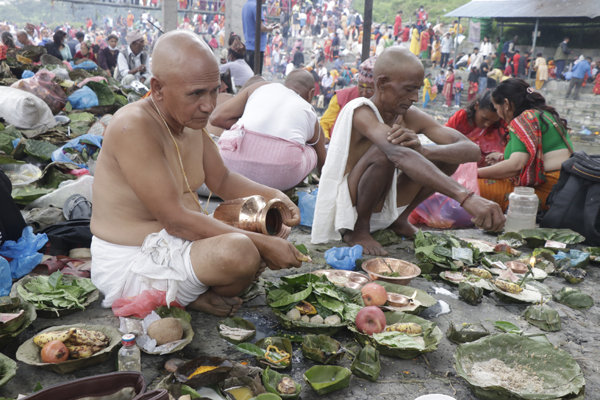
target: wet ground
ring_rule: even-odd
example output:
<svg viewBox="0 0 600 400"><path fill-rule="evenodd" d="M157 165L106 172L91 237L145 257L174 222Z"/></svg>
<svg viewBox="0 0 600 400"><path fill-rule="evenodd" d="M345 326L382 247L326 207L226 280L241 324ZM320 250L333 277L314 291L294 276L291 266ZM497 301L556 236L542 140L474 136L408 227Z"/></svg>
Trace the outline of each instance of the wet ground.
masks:
<svg viewBox="0 0 600 400"><path fill-rule="evenodd" d="M386 357L381 358L382 368L378 383L372 383L353 376L349 388L324 396L329 399L413 399L423 394L440 393L450 395L461 400L476 398L463 380L456 377L452 362L456 345L444 337L437 350L410 360L397 359ZM599 308L595 306L588 310L578 311L553 302L549 304L558 310L562 319L562 331L546 334L550 342L569 353L577 360L585 375L587 399L600 399L599 353ZM441 282L429 282L423 278L415 278L410 285L425 290L438 300L442 300L450 306L452 312L432 319L444 333L452 320L456 324L476 322L480 321L491 330L493 321L502 320L517 324L527 333L542 332L519 317L526 305L504 305L494 295L484 296L483 304L471 306L453 296L433 293L436 286L457 295L457 288ZM175 356L190 359L203 355L221 356L235 360L248 360L248 356L237 351L217 335L217 326L219 318L191 311L195 336L193 342ZM45 387L70 380L108 372L116 371L116 353L109 362L64 375L59 375L19 363L18 375L0 390L0 396L15 398L20 393L29 393L39 381ZM41 330L51 326L83 322L118 327L118 321L110 310L102 309L98 300L86 310L60 319L38 319L12 344L3 349L3 353L14 359L18 346ZM275 317L266 305L264 295L244 304L238 315L254 321L258 328L257 340L280 330ZM310 271L326 267L322 253L328 247L309 245L309 229L297 226L292 232L290 239L297 243L305 243L311 252L315 264L304 264L298 271L268 271L262 276L267 280L274 280L285 274ZM174 356L160 356L142 354L142 370L151 387L167 375L162 367L165 361ZM315 399L319 397L303 382L302 373L315 364L311 361L302 359L299 347L295 344L294 361L291 376L303 385L302 400ZM598 305L600 298L597 288L600 277L600 271L596 265L587 266L588 278L577 287L591 295ZM393 257L415 262L412 241L405 241L387 248ZM454 231L458 237L479 238L494 242L494 237L474 229ZM567 283L562 278L550 277L543 282L556 291L564 286L574 286ZM351 333L343 332L334 337L345 345L354 341ZM350 358L344 358L339 364L349 368L351 364ZM333 247L342 243L331 243Z"/></svg>

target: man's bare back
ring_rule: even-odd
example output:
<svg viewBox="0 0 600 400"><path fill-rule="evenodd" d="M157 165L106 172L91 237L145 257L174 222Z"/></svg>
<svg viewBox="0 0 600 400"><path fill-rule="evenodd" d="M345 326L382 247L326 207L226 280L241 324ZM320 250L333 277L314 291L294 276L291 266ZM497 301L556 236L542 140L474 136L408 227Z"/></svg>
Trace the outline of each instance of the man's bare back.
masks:
<svg viewBox="0 0 600 400"><path fill-rule="evenodd" d="M160 151L143 155L159 163L166 163L177 184L183 202L187 208L193 211L201 211L198 202L188 190L182 173L176 148L164 125L155 112L150 112L149 107L153 107L150 99L144 99L116 113L105 133L103 147L95 174L93 201L94 213L91 222L92 233L103 240L120 245L133 246L140 246L148 234L158 232L164 228L135 193L127 182L115 155L117 149L124 150L122 136L128 134L131 126L140 132L139 136L147 140L156 142ZM181 136L175 138L182 158L184 168L192 191L198 189L204 182L203 154L204 148L204 140L211 140L203 131L194 131L186 128Z"/></svg>

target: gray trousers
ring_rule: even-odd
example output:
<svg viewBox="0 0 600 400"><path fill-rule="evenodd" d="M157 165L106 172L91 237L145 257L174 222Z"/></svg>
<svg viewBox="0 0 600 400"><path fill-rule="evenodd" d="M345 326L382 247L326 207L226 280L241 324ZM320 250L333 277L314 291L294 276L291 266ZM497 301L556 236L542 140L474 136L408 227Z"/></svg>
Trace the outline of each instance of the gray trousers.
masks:
<svg viewBox="0 0 600 400"><path fill-rule="evenodd" d="M579 92L583 82L583 79L579 78L572 78L569 82L569 87L566 96L566 98L570 98L569 97L573 88L575 86L575 90L573 95L573 99L576 100L579 98Z"/></svg>

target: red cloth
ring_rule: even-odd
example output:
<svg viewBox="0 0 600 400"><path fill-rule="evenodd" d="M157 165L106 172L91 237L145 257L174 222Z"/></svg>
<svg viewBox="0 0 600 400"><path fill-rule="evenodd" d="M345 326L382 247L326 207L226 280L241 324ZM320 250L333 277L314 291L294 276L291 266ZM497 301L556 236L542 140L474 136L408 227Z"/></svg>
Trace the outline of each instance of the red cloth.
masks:
<svg viewBox="0 0 600 400"><path fill-rule="evenodd" d="M521 56L519 53L515 53L512 59L512 60L514 67L512 67L516 70L518 67Z"/></svg>
<svg viewBox="0 0 600 400"><path fill-rule="evenodd" d="M342 89L335 92L339 106L341 113L341 111L347 103L359 97L359 92L357 86L353 86L353 87ZM335 121L330 130L330 137L332 136L335 125Z"/></svg>
<svg viewBox="0 0 600 400"><path fill-rule="evenodd" d="M402 41L404 42L408 42L410 34L410 29L409 27L405 27L402 33Z"/></svg>
<svg viewBox="0 0 600 400"><path fill-rule="evenodd" d="M505 146L504 139L508 129L506 122L502 119L489 127L484 129L479 128L468 121L467 114L465 109L461 109L452 116L445 125L462 133L469 139L480 147L482 155L481 159L477 164L479 168L487 166L484 158L491 153L495 152L504 153Z"/></svg>
<svg viewBox="0 0 600 400"><path fill-rule="evenodd" d="M598 73L595 80L595 85L593 91L594 94L596 95L600 95L600 73Z"/></svg>
<svg viewBox="0 0 600 400"><path fill-rule="evenodd" d="M94 54L93 54L90 50L86 56L83 56L81 52L81 51L79 51L75 54L74 58L79 59L89 59L89 60L97 63L97 60Z"/></svg>
<svg viewBox="0 0 600 400"><path fill-rule="evenodd" d="M394 30L394 34L395 36L399 35L401 29L402 21L402 17L401 15L397 15L395 19Z"/></svg>
<svg viewBox="0 0 600 400"><path fill-rule="evenodd" d="M518 178L510 178L516 186L523 186L534 187L546 182L545 171L543 157L542 134L537 117L540 111L526 110L516 118L512 120L509 126L510 131L514 133L525 146L530 156L530 158Z"/></svg>
<svg viewBox="0 0 600 400"><path fill-rule="evenodd" d="M454 93L454 83L455 77L453 73L450 74L450 75L446 77L446 80L442 93L446 100L446 105L450 106L453 99Z"/></svg>
<svg viewBox="0 0 600 400"><path fill-rule="evenodd" d="M421 33L420 42L421 46L420 50L421 52L429 50L428 49L430 36L429 32L425 30Z"/></svg>
<svg viewBox="0 0 600 400"><path fill-rule="evenodd" d="M6 54L7 46L0 44L0 60L2 60L6 58Z"/></svg>

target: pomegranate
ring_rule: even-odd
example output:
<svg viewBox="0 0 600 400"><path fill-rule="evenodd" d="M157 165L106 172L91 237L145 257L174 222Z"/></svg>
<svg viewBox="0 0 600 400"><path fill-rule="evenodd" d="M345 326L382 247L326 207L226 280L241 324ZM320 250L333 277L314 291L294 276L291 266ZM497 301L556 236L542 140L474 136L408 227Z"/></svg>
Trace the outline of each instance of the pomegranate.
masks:
<svg viewBox="0 0 600 400"><path fill-rule="evenodd" d="M42 348L41 353L41 358L44 363L58 363L66 361L69 355L69 351L63 342L55 340L48 343Z"/></svg>

